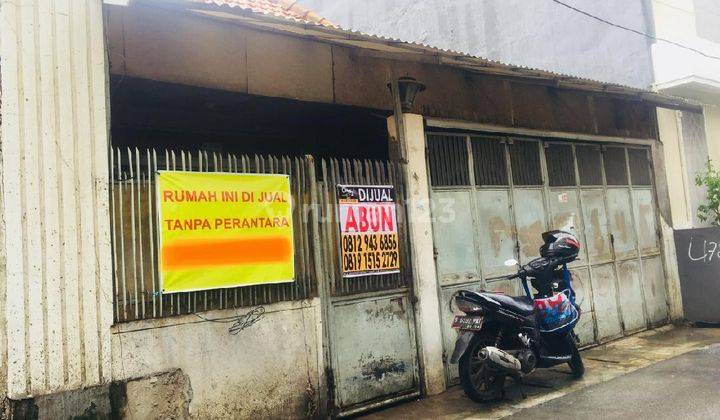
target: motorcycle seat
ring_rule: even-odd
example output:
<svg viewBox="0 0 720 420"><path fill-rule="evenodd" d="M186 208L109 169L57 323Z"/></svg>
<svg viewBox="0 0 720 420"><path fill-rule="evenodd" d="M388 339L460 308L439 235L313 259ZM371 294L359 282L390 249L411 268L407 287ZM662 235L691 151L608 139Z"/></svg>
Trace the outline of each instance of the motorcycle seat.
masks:
<svg viewBox="0 0 720 420"><path fill-rule="evenodd" d="M524 296L514 297L499 293L490 293L486 292L479 294L487 299L493 300L499 303L502 308L523 316L527 316L533 314L534 310L534 305L533 301Z"/></svg>

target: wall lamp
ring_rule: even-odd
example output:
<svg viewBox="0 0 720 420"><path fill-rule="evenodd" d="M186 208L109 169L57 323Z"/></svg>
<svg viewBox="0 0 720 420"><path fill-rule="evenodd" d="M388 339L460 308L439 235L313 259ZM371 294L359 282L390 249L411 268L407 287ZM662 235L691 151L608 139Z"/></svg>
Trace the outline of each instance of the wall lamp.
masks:
<svg viewBox="0 0 720 420"><path fill-rule="evenodd" d="M398 90L402 113L410 112L414 103L417 94L425 90L426 86L412 77L400 77L397 81ZM388 89L390 89L391 94L393 94L392 89L393 83L388 83Z"/></svg>

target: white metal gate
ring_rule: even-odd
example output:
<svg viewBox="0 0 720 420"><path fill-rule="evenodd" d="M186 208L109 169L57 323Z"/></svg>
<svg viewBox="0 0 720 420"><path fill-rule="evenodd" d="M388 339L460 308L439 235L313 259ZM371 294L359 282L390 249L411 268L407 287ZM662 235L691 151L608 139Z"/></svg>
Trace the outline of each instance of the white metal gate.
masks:
<svg viewBox="0 0 720 420"><path fill-rule="evenodd" d="M446 354L451 353L456 334L450 327L452 312L449 303L451 295L459 288L497 290L516 295L522 292L516 280L485 282L485 278L507 273L508 269L502 264L506 259L516 258L523 263L538 256L542 231L563 227L571 219L584 246L579 259L571 265L580 304L585 314L576 329L584 345L604 341L667 321L667 308L664 274L660 250L649 152L647 148L624 145L600 145L489 135L432 133L427 135L427 155L432 188L433 224L438 280L441 290L442 319ZM457 381L457 366L446 364L448 381Z"/></svg>
<svg viewBox="0 0 720 420"><path fill-rule="evenodd" d="M419 373L411 288L412 284L412 271L410 263L402 171L398 163L373 161L322 159L318 168L318 204L320 212L320 241L322 245L322 265L325 279L324 306L327 312L329 342L332 409L334 415L350 415L397 400L419 395ZM400 245L400 273L348 278L342 276L340 262L340 242L336 190L337 184L364 185L394 185L396 192L397 226Z"/></svg>

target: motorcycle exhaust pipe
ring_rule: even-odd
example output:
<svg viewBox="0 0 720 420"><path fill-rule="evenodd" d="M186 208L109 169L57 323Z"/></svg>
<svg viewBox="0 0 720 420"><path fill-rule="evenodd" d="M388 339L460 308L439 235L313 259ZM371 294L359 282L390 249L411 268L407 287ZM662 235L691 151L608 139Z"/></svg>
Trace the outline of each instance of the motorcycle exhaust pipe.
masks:
<svg viewBox="0 0 720 420"><path fill-rule="evenodd" d="M495 347L484 347L479 353L479 359L488 364L489 367L493 369L510 373L516 373L521 371L522 367L521 363L517 358L506 352Z"/></svg>

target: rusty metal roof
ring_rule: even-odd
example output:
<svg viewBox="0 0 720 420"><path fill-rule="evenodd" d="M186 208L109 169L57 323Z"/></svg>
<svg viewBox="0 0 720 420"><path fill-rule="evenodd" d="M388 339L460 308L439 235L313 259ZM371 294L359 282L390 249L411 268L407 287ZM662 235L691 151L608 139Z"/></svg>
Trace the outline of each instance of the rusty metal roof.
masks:
<svg viewBox="0 0 720 420"><path fill-rule="evenodd" d="M257 28L311 39L316 41L352 47L398 54L402 57L416 56L437 64L461 68L472 72L537 80L559 87L617 95L637 100L642 100L664 107L695 111L701 111L702 107L697 103L681 98L644 89L596 80L503 62L483 57L474 56L465 52L444 49L422 43L391 38L342 28L298 5L296 0L171 0L176 4L185 4L187 10L226 21L233 21Z"/></svg>
<svg viewBox="0 0 720 420"><path fill-rule="evenodd" d="M337 27L326 19L299 5L297 1L289 0L191 0L202 3L219 6L226 6L245 10L261 14L285 19L299 23L315 24L330 27Z"/></svg>

